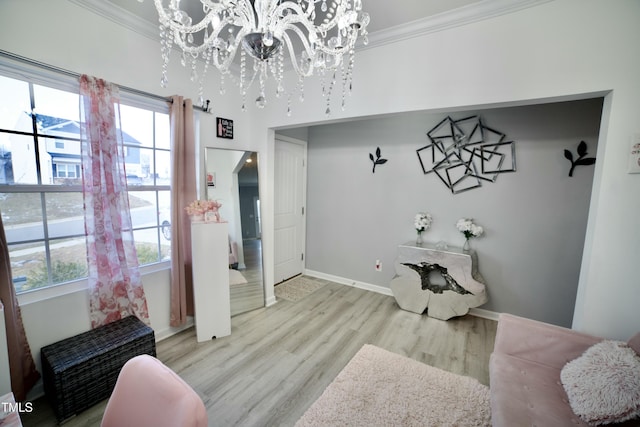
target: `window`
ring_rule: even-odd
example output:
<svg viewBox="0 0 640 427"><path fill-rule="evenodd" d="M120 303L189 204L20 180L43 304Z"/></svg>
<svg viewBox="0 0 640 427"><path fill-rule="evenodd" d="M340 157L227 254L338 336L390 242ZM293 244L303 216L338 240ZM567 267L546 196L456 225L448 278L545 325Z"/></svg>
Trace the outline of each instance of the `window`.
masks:
<svg viewBox="0 0 640 427"><path fill-rule="evenodd" d="M52 170L53 178L81 178L81 168L80 164L53 163L53 168Z"/></svg>
<svg viewBox="0 0 640 427"><path fill-rule="evenodd" d="M79 115L79 95L67 87L63 90L33 81L8 75L0 71L0 207L9 249L14 284L18 293L86 278L87 272L83 209ZM125 162L134 235L140 266L170 259L170 157L168 109L164 103L140 103L143 107L126 104L125 96L121 96L121 128L127 151Z"/></svg>

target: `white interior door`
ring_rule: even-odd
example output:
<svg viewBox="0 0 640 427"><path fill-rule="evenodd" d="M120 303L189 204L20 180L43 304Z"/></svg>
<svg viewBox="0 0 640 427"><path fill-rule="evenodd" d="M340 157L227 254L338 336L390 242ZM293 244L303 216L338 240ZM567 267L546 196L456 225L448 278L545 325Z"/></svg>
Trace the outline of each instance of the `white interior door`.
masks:
<svg viewBox="0 0 640 427"><path fill-rule="evenodd" d="M279 283L303 272L304 264L304 228L305 186L306 178L305 167L306 145L275 139L275 162L274 197L275 211L274 215L275 229L275 283Z"/></svg>

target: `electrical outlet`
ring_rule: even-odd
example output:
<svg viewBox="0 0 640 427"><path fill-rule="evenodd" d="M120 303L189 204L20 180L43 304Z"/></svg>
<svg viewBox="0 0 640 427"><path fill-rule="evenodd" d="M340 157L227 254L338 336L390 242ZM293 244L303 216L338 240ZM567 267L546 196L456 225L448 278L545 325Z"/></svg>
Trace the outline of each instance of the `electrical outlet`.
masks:
<svg viewBox="0 0 640 427"><path fill-rule="evenodd" d="M375 270L378 271L382 271L382 264L380 260L376 260L375 266Z"/></svg>

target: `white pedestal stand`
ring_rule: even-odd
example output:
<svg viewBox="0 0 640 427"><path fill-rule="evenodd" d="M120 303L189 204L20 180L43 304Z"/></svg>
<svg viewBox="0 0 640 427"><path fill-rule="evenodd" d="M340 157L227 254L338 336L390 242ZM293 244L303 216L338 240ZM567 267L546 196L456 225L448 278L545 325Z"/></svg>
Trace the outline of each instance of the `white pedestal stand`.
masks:
<svg viewBox="0 0 640 427"><path fill-rule="evenodd" d="M195 321L196 333L198 342L231 335L229 271L229 236L227 223L203 222L193 222L191 226L192 246L192 261Z"/></svg>

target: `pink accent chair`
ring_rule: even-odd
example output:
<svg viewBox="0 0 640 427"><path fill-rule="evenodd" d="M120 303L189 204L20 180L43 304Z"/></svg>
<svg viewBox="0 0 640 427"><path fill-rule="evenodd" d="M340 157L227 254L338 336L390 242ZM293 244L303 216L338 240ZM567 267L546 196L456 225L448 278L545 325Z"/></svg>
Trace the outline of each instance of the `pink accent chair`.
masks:
<svg viewBox="0 0 640 427"><path fill-rule="evenodd" d="M100 427L207 427L208 420L206 410L202 400L191 387L174 372L157 359L148 355L142 355L130 359L123 367L119 375L113 392L109 400Z"/></svg>

